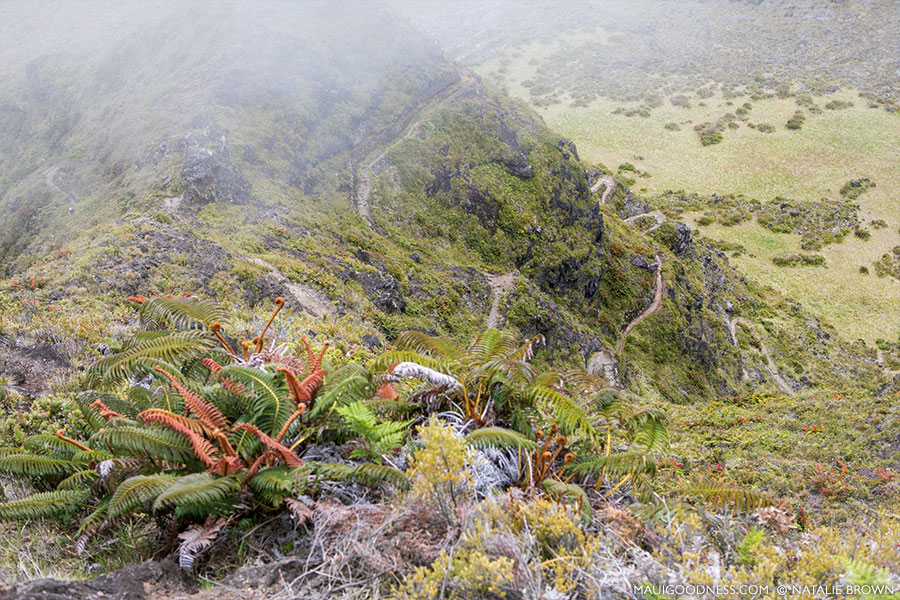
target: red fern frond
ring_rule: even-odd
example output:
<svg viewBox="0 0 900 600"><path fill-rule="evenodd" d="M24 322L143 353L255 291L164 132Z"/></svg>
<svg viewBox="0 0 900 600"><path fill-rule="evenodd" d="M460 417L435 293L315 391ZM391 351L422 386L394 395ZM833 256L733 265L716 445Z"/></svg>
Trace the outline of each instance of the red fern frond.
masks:
<svg viewBox="0 0 900 600"><path fill-rule="evenodd" d="M267 448L279 455L285 464L290 467L295 467L303 464L301 459L292 451L267 435L254 425L246 422L241 422L234 425L233 430L243 430L256 436L262 443Z"/></svg>
<svg viewBox="0 0 900 600"><path fill-rule="evenodd" d="M167 426L170 422L175 422L197 434L212 437L215 435L215 431L204 423L194 419L173 413L164 409L153 408L143 411L137 415L137 419L145 423L151 422Z"/></svg>
<svg viewBox="0 0 900 600"><path fill-rule="evenodd" d="M242 395L246 392L246 388L241 384L230 379L226 378L222 380L222 384L225 389L237 395ZM212 359L208 358L204 358L201 362L213 375L218 376L223 368L221 365Z"/></svg>
<svg viewBox="0 0 900 600"><path fill-rule="evenodd" d="M91 449L84 445L69 437L65 436L62 429L57 429L54 435L59 439L72 445L84 451L90 451Z"/></svg>
<svg viewBox="0 0 900 600"><path fill-rule="evenodd" d="M211 442L199 434L174 419L161 419L154 421L184 436L188 441L196 457L208 467L212 467L217 463L213 456L217 450Z"/></svg>
<svg viewBox="0 0 900 600"><path fill-rule="evenodd" d="M92 408L97 408L100 412L101 417L108 420L116 417L121 418L125 417L119 413L108 408L102 401L98 399L93 402L89 405Z"/></svg>
<svg viewBox="0 0 900 600"><path fill-rule="evenodd" d="M217 460L207 471L208 473L219 476L225 476L237 473L246 468L245 464L241 458L237 456L224 456Z"/></svg>
<svg viewBox="0 0 900 600"><path fill-rule="evenodd" d="M221 365L214 360L210 358L203 358L201 362L212 374L217 376L223 368Z"/></svg>
<svg viewBox="0 0 900 600"><path fill-rule="evenodd" d="M256 352L258 353L262 351L265 340L265 335L268 329L285 304L285 301L283 297L278 297L273 301L276 303L276 307L273 312L269 320L268 320L261 333L256 339Z"/></svg>
<svg viewBox="0 0 900 600"><path fill-rule="evenodd" d="M183 399L187 408L196 415L209 427L214 431L227 430L228 426L227 420L217 408L205 400L196 393L191 391L186 388L173 376L157 365L154 369L165 376Z"/></svg>
<svg viewBox="0 0 900 600"><path fill-rule="evenodd" d="M274 440L280 443L292 423L306 412L306 405L301 405L288 419L283 426Z"/></svg>
<svg viewBox="0 0 900 600"><path fill-rule="evenodd" d="M136 294L127 298L126 297L126 302L131 302L139 305L144 303L144 302L148 301L148 298L140 294Z"/></svg>

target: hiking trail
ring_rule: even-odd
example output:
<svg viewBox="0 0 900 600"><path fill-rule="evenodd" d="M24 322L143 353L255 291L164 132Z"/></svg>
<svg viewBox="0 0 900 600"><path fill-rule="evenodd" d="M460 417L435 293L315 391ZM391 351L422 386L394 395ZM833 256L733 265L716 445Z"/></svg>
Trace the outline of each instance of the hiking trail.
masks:
<svg viewBox="0 0 900 600"><path fill-rule="evenodd" d="M662 259L660 255L656 253L656 261L657 265L655 277L655 289L654 298L650 305L627 325L620 337L617 346L617 354L621 355L624 349L626 338L633 328L643 320L657 312L661 308L665 283L662 273Z"/></svg>

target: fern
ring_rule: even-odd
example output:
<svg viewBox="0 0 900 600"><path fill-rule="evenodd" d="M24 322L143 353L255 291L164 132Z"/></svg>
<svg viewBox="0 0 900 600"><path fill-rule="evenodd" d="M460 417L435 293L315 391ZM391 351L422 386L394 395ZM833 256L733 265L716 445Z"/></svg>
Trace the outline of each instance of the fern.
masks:
<svg viewBox="0 0 900 600"><path fill-rule="evenodd" d="M385 372L393 365L398 363L411 362L442 373L447 373L450 369L448 362L425 355L407 351L397 350L392 350L379 355L368 367L374 372Z"/></svg>
<svg viewBox="0 0 900 600"><path fill-rule="evenodd" d="M398 469L389 466L366 463L356 465L337 463L325 463L311 462L306 464L314 474L325 479L346 480L373 487L389 483L403 490L409 489L409 481L404 473Z"/></svg>
<svg viewBox="0 0 900 600"><path fill-rule="evenodd" d="M153 336L130 345L119 352L103 358L92 365L88 371L89 381L103 385L109 385L123 381L129 378L141 377L149 373L160 361L177 363L196 356L200 352L209 350L211 345L208 335L201 331L181 331Z"/></svg>
<svg viewBox="0 0 900 600"><path fill-rule="evenodd" d="M100 477L96 470L92 469L78 471L62 481L57 485L57 490L75 490L88 487Z"/></svg>
<svg viewBox="0 0 900 600"><path fill-rule="evenodd" d="M562 482L551 478L541 481L541 489L550 496L558 499L562 498L566 498L574 502L579 509L582 522L586 525L590 524L592 517L592 511L590 501L584 489L575 484Z"/></svg>
<svg viewBox="0 0 900 600"><path fill-rule="evenodd" d="M167 429L135 426L122 426L103 429L93 436L91 441L101 444L119 451L126 451L135 456L156 458L173 463L184 463L190 460L193 456L187 439L177 433Z"/></svg>
<svg viewBox="0 0 900 600"><path fill-rule="evenodd" d="M189 296L187 297L158 297L152 298L142 303L139 312L141 324L145 329L164 329L183 328L198 324L208 327L214 322L224 322L227 318L227 314L217 303Z"/></svg>
<svg viewBox="0 0 900 600"><path fill-rule="evenodd" d="M390 421L379 423L373 411L359 400L336 409L350 429L365 440L365 446L354 449L350 458L371 458L380 464L382 455L393 452L401 443L405 432L411 423L411 421L400 422Z"/></svg>
<svg viewBox="0 0 900 600"><path fill-rule="evenodd" d="M598 476L605 472L612 475L621 476L638 473L652 475L656 473L656 463L649 454L633 451L596 457L568 465L566 470L573 474L583 476L589 475Z"/></svg>
<svg viewBox="0 0 900 600"><path fill-rule="evenodd" d="M156 497L153 506L154 511L177 506L181 510L187 510L194 514L202 514L208 509L212 509L220 505L227 497L240 490L240 485L234 476L215 477L206 473L195 473L179 478Z"/></svg>
<svg viewBox="0 0 900 600"><path fill-rule="evenodd" d="M91 496L87 490L57 490L57 491L38 493L23 499L7 502L0 504L0 520L5 521L57 517L72 513L79 509L84 502Z"/></svg>
<svg viewBox="0 0 900 600"><path fill-rule="evenodd" d="M137 510L151 503L177 479L173 476L166 474L158 474L146 476L141 475L130 478L120 484L111 498L108 509L108 517L112 519Z"/></svg>
<svg viewBox="0 0 900 600"><path fill-rule="evenodd" d="M306 481L310 471L306 466L291 468L277 466L260 470L247 483L257 496L270 506L275 507L282 503L284 498L305 491Z"/></svg>
<svg viewBox="0 0 900 600"><path fill-rule="evenodd" d="M554 416L554 421L558 424L563 434L570 435L577 433L592 441L597 440L597 434L584 408L580 406L573 400L554 389L537 385L527 388L526 393L529 399L536 404L543 404L547 406Z"/></svg>
<svg viewBox="0 0 900 600"><path fill-rule="evenodd" d="M456 341L451 338L443 336L430 336L418 331L407 331L398 335L394 345L399 350L413 352L419 354L428 354L432 356L450 360L455 360L463 356L463 350Z"/></svg>
<svg viewBox="0 0 900 600"><path fill-rule="evenodd" d="M31 454L13 454L0 457L0 472L7 473L14 475L33 477L47 477L71 474L80 469L81 465L69 459Z"/></svg>
<svg viewBox="0 0 900 600"><path fill-rule="evenodd" d="M705 479L701 479L695 482L680 485L680 492L688 498L697 498L718 508L732 508L739 511L746 512L759 508L772 505L772 501L770 497L760 492L740 487L717 483Z"/></svg>
<svg viewBox="0 0 900 600"><path fill-rule="evenodd" d="M303 417L307 422L312 421L327 413L335 406L369 398L374 390L370 373L363 366L356 364L351 364L340 368L330 374L319 391L312 409Z"/></svg>
<svg viewBox="0 0 900 600"><path fill-rule="evenodd" d="M23 443L24 449L37 454L71 458L79 448L55 436L44 434L38 434L27 437Z"/></svg>
<svg viewBox="0 0 900 600"><path fill-rule="evenodd" d="M520 433L507 429L499 427L484 427L486 428L477 429L467 435L465 439L468 444L476 448L482 449L487 447L504 448L513 448L521 450L531 451L537 448L537 444Z"/></svg>
<svg viewBox="0 0 900 600"><path fill-rule="evenodd" d="M253 423L262 431L273 437L277 434L294 410L294 406L288 399L288 389L283 377L274 375L263 370L239 365L232 365L223 368L219 375L220 380L227 379L237 382L244 386L249 400L253 417Z"/></svg>

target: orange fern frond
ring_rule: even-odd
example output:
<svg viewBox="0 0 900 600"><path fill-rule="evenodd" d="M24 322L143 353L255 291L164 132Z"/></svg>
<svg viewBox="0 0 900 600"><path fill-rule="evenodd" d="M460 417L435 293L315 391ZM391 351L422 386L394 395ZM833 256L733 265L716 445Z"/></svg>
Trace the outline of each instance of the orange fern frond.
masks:
<svg viewBox="0 0 900 600"><path fill-rule="evenodd" d="M233 430L243 430L256 436L262 443L265 447L279 455L285 464L290 467L295 467L303 464L301 459L292 451L267 435L254 425L246 422L241 422L234 425Z"/></svg>
<svg viewBox="0 0 900 600"><path fill-rule="evenodd" d="M116 417L121 418L125 417L119 413L108 408L102 401L98 399L93 402L89 405L91 408L95 408L99 410L101 417L108 420Z"/></svg>
<svg viewBox="0 0 900 600"><path fill-rule="evenodd" d="M203 358L201 362L213 375L218 375L223 368L221 365L214 360L210 358Z"/></svg>
<svg viewBox="0 0 900 600"><path fill-rule="evenodd" d="M156 421L160 424L185 437L188 441L196 457L208 467L213 467L216 463L214 456L216 449L214 445L208 440L199 434L175 420L167 420L165 421Z"/></svg>
<svg viewBox="0 0 900 600"><path fill-rule="evenodd" d="M225 389L237 395L242 395L246 392L246 388L241 384L230 379L226 378L222 380L222 384ZM201 362L213 375L218 376L223 368L224 367L212 359L208 358L204 358Z"/></svg>
<svg viewBox="0 0 900 600"><path fill-rule="evenodd" d="M84 445L69 437L65 436L62 429L57 429L54 435L59 439L72 445L84 451L90 451L91 449Z"/></svg>
<svg viewBox="0 0 900 600"><path fill-rule="evenodd" d="M244 479L244 483L248 482L258 471L263 465L268 458L274 457L274 453L268 449L260 455L253 463L250 467L246 476Z"/></svg>
<svg viewBox="0 0 900 600"><path fill-rule="evenodd" d="M136 294L127 298L126 297L126 302L131 302L139 305L145 303L143 302L149 301L147 297L140 294Z"/></svg>
<svg viewBox="0 0 900 600"><path fill-rule="evenodd" d="M215 435L215 432L203 422L170 412L164 409L153 408L143 411L136 416L138 420L145 423L155 423L167 426L173 422L177 423L197 434L211 437Z"/></svg>
<svg viewBox="0 0 900 600"><path fill-rule="evenodd" d="M306 408L314 398L315 394L321 385L327 372L321 369L310 374L302 381L298 381L293 373L288 367L279 366L275 369L284 374L296 406L299 410L302 407Z"/></svg>
<svg viewBox="0 0 900 600"><path fill-rule="evenodd" d="M283 426L275 438L275 442L276 441L280 443L291 425L296 419L303 415L306 411L306 405L301 405L288 419Z"/></svg>
<svg viewBox="0 0 900 600"><path fill-rule="evenodd" d="M264 327L260 335L256 338L256 352L258 353L262 351L264 344L265 335L268 329L285 304L285 301L283 297L278 297L273 301L276 303L276 307L273 312L270 318Z"/></svg>
<svg viewBox="0 0 900 600"><path fill-rule="evenodd" d="M205 400L196 393L189 390L185 387L173 376L157 365L154 369L165 376L183 399L187 408L196 415L211 429L215 431L227 430L228 426L227 420L217 408Z"/></svg>
<svg viewBox="0 0 900 600"><path fill-rule="evenodd" d="M209 328L217 339L227 352L233 356L237 356L234 350L225 338L221 335L220 331L222 326L218 320L214 322L210 323Z"/></svg>
<svg viewBox="0 0 900 600"><path fill-rule="evenodd" d="M217 461L206 471L211 474L221 476L225 476L237 473L247 467L241 458L236 456L224 456Z"/></svg>

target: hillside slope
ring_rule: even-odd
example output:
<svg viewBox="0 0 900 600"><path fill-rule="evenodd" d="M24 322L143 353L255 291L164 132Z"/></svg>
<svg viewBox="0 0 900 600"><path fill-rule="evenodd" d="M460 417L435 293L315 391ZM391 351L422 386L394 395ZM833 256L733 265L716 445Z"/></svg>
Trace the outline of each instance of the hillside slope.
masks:
<svg viewBox="0 0 900 600"><path fill-rule="evenodd" d="M692 241L689 227L666 222L645 236L635 217L649 209L625 187L590 189L606 171L580 161L574 144L552 133L534 113L457 70L432 42L381 8L350 9L340 18L314 6L301 16L274 7L268 18L248 26L247 4L227 4L201 15L177 4L144 16L155 26L113 33L102 49L38 55L7 75L0 90L0 118L5 124L0 154L0 270L5 271L2 331L8 353L3 369L15 389L37 395L64 381L40 376L41 361L54 360L64 373L98 356L132 325L120 310L128 295L196 292L244 309L282 295L306 327L341 339L345 350L376 347L408 327L465 337L485 327L493 304L500 326L547 337L538 359L558 365L591 367L618 386L657 391L677 403L758 388L777 392L780 377L796 389L855 380L880 381L871 357L857 356L830 336L829 329L783 298L763 295L733 270L722 252ZM757 339L733 339L729 325L737 316L756 322L780 374L775 377ZM653 302L658 255L665 292L659 309L631 330L620 352L615 351L625 329ZM494 275L517 273L502 287L491 286ZM812 342L821 356L813 363L804 356ZM338 56L331 39L349 40Z"/></svg>

